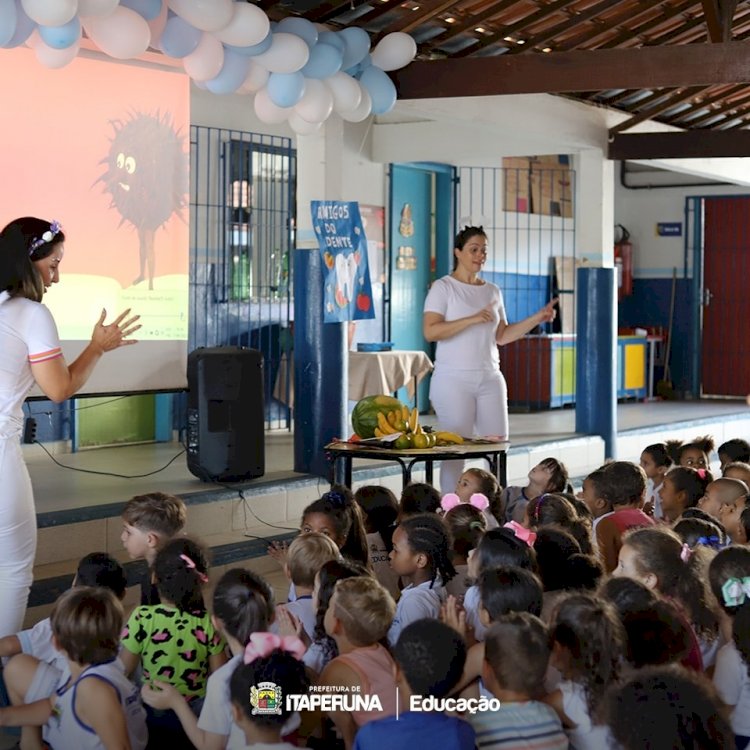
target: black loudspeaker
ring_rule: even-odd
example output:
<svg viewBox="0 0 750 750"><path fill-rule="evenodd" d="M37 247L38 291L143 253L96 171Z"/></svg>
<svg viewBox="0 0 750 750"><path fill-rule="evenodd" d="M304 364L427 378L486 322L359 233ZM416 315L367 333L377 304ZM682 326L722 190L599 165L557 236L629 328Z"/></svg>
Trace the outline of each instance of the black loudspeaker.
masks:
<svg viewBox="0 0 750 750"><path fill-rule="evenodd" d="M198 348L188 355L187 463L189 472L204 481L238 481L262 476L265 471L263 373L263 357L260 351L235 347Z"/></svg>

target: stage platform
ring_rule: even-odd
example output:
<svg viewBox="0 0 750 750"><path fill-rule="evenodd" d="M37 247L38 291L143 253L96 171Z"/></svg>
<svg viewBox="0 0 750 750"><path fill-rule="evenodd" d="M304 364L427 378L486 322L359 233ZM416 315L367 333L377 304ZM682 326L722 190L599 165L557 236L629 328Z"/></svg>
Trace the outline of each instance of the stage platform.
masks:
<svg viewBox="0 0 750 750"><path fill-rule="evenodd" d="M125 561L120 541L122 505L133 495L159 490L180 495L188 506L188 532L204 540L211 546L216 574L231 565L248 564L263 575L271 576L281 595L285 585L275 564L264 554L270 539L291 538L297 530L303 508L328 488L327 479L293 472L293 435L287 432L272 432L266 435L266 472L263 477L240 484L226 485L204 483L189 474L180 443L133 445L54 454L54 459L66 467L55 464L39 445L23 446L34 488L38 514L39 544L28 620L35 621L69 583L77 559L89 551L105 550ZM732 437L750 438L750 408L740 401L626 403L618 405L618 458L636 460L645 445L671 438L687 440L709 432L720 443ZM566 464L575 484L604 461L604 446L601 438L576 434L574 409L558 409L553 411L511 415L511 447L508 454L508 476L510 485L524 483L529 469L545 456L555 456ZM364 483L385 484L399 494L402 473L396 464L359 462L354 468L354 487ZM135 582L143 564L129 563L128 575Z"/></svg>

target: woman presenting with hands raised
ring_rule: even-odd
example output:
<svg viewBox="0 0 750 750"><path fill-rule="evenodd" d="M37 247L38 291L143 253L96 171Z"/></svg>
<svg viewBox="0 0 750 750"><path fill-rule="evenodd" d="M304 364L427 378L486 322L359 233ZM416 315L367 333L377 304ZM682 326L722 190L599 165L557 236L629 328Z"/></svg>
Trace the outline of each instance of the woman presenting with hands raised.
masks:
<svg viewBox="0 0 750 750"><path fill-rule="evenodd" d="M456 237L454 245L454 269L450 275L440 278L431 286L424 304L423 331L426 340L437 342L435 366L430 388L430 399L437 416L440 429L464 435L494 435L507 439L509 432L506 382L499 366L498 345L505 345L520 338L540 324L554 320L558 299L554 299L534 314L517 323L508 324L501 291L497 286L481 279L479 275L487 257L488 238L482 227L466 226ZM441 491L452 493L463 470L463 461L450 461L441 463Z"/></svg>
<svg viewBox="0 0 750 750"><path fill-rule="evenodd" d="M41 302L46 289L59 281L59 265L63 258L65 237L60 224L32 217L15 219L0 232L0 392L0 550L0 637L17 632L22 624L31 583L36 544L36 517L30 478L21 453L20 441L23 425L22 403L35 381L47 397L56 402L70 398L85 384L102 355L121 346L137 343L127 337L141 327L135 324L139 316L130 316L128 309L107 326L105 310L95 325L90 343L69 366L64 360L55 322L50 312Z"/></svg>

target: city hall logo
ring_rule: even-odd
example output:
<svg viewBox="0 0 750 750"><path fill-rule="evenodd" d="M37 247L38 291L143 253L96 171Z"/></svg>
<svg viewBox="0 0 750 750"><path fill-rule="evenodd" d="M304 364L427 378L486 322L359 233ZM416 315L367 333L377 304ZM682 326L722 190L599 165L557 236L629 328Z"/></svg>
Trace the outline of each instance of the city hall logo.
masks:
<svg viewBox="0 0 750 750"><path fill-rule="evenodd" d="M252 714L257 715L282 714L282 689L273 682L261 682L256 686L252 686L250 696L250 703L252 707Z"/></svg>

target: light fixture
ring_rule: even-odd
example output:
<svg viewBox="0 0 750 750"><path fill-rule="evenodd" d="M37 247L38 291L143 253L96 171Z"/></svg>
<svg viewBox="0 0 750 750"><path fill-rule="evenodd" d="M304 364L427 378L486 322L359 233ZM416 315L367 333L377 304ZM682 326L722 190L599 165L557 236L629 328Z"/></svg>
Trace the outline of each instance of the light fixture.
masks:
<svg viewBox="0 0 750 750"><path fill-rule="evenodd" d="M543 54L544 53L549 53L553 50L549 47L546 47L542 49Z"/></svg>
<svg viewBox="0 0 750 750"><path fill-rule="evenodd" d="M480 26L475 28L475 32L480 33L485 33L485 28Z"/></svg>
<svg viewBox="0 0 750 750"><path fill-rule="evenodd" d="M454 17L450 16L444 19L446 23L452 24L455 23L456 19Z"/></svg>
<svg viewBox="0 0 750 750"><path fill-rule="evenodd" d="M525 40L521 39L519 39L515 42L519 45L521 45L525 44Z"/></svg>
<svg viewBox="0 0 750 750"><path fill-rule="evenodd" d="M505 38L504 36L504 41L510 42L514 42L515 41L512 37L508 36L506 36Z"/></svg>

